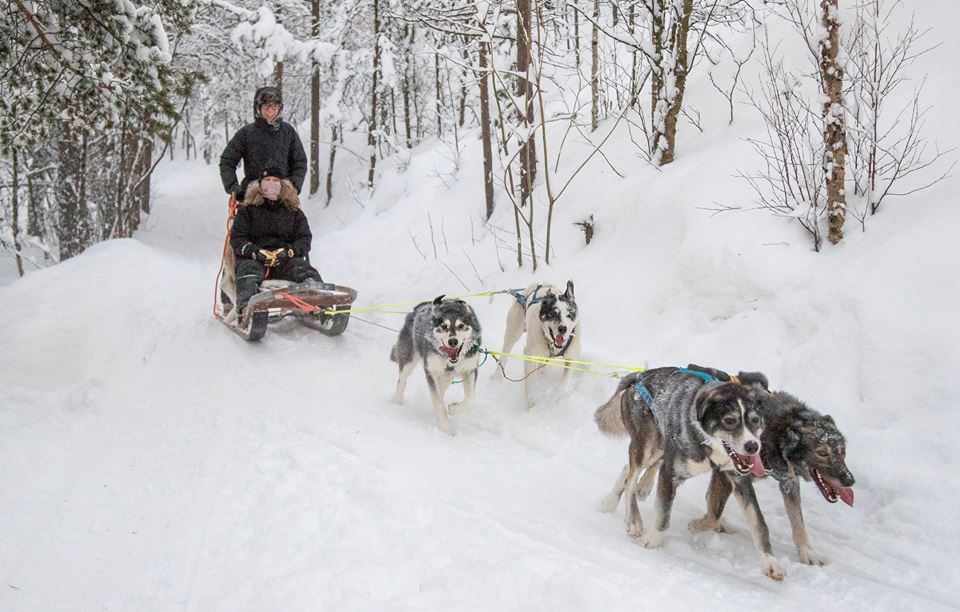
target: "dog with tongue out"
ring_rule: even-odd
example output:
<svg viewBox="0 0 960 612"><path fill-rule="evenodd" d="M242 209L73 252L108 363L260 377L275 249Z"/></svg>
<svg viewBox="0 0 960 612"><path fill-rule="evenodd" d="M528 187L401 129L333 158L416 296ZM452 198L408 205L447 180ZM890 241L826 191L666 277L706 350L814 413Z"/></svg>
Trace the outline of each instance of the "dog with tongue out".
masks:
<svg viewBox="0 0 960 612"><path fill-rule="evenodd" d="M507 377L505 366L514 345L526 333L523 354L529 357L524 360L524 391L527 410L534 406L543 387L538 381L544 381L548 375L543 366L543 361L554 360L555 364L562 365L564 360L579 361L582 351L581 328L573 281L568 279L565 288L545 283L533 283L523 290L509 290L516 300L508 310L500 366L495 374ZM568 382L571 368L563 368L560 386L561 391Z"/></svg>
<svg viewBox="0 0 960 612"><path fill-rule="evenodd" d="M462 300L447 299L442 295L431 302L420 303L406 317L404 325L390 354L390 359L399 365L399 376L392 402L402 404L407 379L417 365L422 364L429 388L438 427L444 432L453 435L449 415L458 410L468 408L474 401L481 342L481 327L473 308ZM456 377L463 380L464 398L461 403L444 404L444 395Z"/></svg>
<svg viewBox="0 0 960 612"><path fill-rule="evenodd" d="M594 413L600 431L612 436L629 436L628 461L601 506L603 512L614 512L623 496L626 503L625 522L628 535L647 548L660 548L670 524L673 503L679 485L690 478L716 470L730 492L735 494L751 527L764 574L775 580L782 580L786 573L772 553L768 530L754 491L751 476L765 473L761 436L765 426L757 405L764 391L730 380L722 381L711 375L688 368L663 367L630 374L622 378L613 396ZM639 502L648 496L656 483L656 493L654 524L645 530L639 511Z"/></svg>
<svg viewBox="0 0 960 612"><path fill-rule="evenodd" d="M808 407L796 397L781 391L769 392L766 377L759 373L747 374L741 373L739 379L741 383L764 389L759 406L765 422L765 428L761 435L762 449L760 454L768 475L778 482L792 530L793 539L801 561L809 565L824 565L828 560L812 549L802 515L799 483L800 479L812 481L825 499L832 504L841 501L853 507L855 479L846 464L846 442L831 416L822 414ZM725 503L730 494L730 490L721 474L714 472L707 493L707 514L690 524L694 531L711 530L721 532L728 531L721 519ZM722 379L723 373L711 372Z"/></svg>

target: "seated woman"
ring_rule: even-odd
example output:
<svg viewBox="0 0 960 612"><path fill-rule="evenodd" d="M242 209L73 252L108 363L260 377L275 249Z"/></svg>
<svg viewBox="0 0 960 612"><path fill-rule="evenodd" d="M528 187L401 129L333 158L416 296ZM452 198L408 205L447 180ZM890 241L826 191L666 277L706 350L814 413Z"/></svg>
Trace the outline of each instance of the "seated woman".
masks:
<svg viewBox="0 0 960 612"><path fill-rule="evenodd" d="M311 279L322 283L321 275L308 262L312 236L306 217L300 208L296 190L280 169L272 167L261 171L258 181L252 181L248 186L242 203L238 208L231 231L231 247L237 257L236 275L238 316L242 317L248 302L257 292L268 271L271 279L289 280L298 283Z"/></svg>

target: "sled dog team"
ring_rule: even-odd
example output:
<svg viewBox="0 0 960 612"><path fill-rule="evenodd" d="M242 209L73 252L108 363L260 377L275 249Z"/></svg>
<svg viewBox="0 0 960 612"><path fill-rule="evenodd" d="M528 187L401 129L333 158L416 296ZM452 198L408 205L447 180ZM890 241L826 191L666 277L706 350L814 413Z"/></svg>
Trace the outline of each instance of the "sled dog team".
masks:
<svg viewBox="0 0 960 612"><path fill-rule="evenodd" d="M828 502L843 501L852 507L854 478L845 463L845 439L830 416L819 414L788 393L770 390L764 374L740 372L736 377L712 368L690 365L686 367L661 367L623 376L611 398L596 410L595 419L600 430L607 435L630 438L627 461L601 506L603 512L614 512L626 493L625 523L627 534L648 549L662 546L677 488L684 480L710 472L705 515L689 524L692 531L728 531L721 518L727 501L732 493L745 514L765 575L781 581L786 573L773 554L768 530L753 487L754 480L769 476L778 482L799 557L804 564L823 565L827 560L812 550L801 512L799 479L812 480ZM473 405L481 353L481 327L473 308L463 300L439 298L419 304L408 314L389 357L400 367L393 403L402 404L407 380L418 364L423 366L439 429L452 435L450 416ZM569 280L564 290L550 284L534 284L516 294L508 312L502 353L508 353L525 332L525 356L578 360L581 354L581 335L573 282ZM539 363L525 359L524 394L528 410L534 405L534 389ZM657 486L654 523L644 530L638 505ZM455 378L464 382L464 401L446 405L443 396ZM571 371L564 369L563 382Z"/></svg>

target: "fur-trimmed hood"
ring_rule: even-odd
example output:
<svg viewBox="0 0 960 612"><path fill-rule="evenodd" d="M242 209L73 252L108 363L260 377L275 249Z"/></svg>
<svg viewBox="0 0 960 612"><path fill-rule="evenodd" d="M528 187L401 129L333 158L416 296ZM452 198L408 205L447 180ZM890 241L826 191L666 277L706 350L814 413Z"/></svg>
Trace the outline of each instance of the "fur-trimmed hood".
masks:
<svg viewBox="0 0 960 612"><path fill-rule="evenodd" d="M281 182L281 191L278 199L280 203L290 210L295 211L300 208L300 203L298 194L291 181L284 178ZM247 205L256 206L264 203L265 199L260 189L259 181L251 181L247 187L242 205Z"/></svg>

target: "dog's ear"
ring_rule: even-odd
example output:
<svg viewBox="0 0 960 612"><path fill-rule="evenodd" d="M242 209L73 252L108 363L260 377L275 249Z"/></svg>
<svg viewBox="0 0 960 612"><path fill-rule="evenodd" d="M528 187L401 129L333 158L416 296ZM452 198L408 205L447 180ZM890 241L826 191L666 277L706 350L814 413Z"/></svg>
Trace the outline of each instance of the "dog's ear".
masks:
<svg viewBox="0 0 960 612"><path fill-rule="evenodd" d="M836 427L836 425L834 419L829 415L824 415L821 417L823 421L827 422L831 425L835 427Z"/></svg>
<svg viewBox="0 0 960 612"><path fill-rule="evenodd" d="M696 415L697 421L701 421L709 405L710 399L709 400L710 391L702 394L697 398L696 403Z"/></svg>
<svg viewBox="0 0 960 612"><path fill-rule="evenodd" d="M570 299L574 298L574 284L572 280L568 280L566 286L566 290L564 296Z"/></svg>
<svg viewBox="0 0 960 612"><path fill-rule="evenodd" d="M755 386L762 387L762 390L769 391L769 383L767 378L762 372L744 372L742 371L738 373L738 377L741 383L746 386Z"/></svg>
<svg viewBox="0 0 960 612"><path fill-rule="evenodd" d="M433 300L433 305L440 305L443 301L445 294L441 294Z"/></svg>
<svg viewBox="0 0 960 612"><path fill-rule="evenodd" d="M719 385L713 385L708 388L702 393L698 394L696 401L696 416L698 421L702 420L711 403L720 399L721 393L725 385L721 384Z"/></svg>

